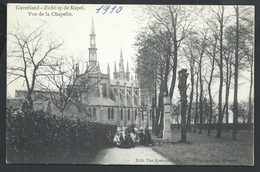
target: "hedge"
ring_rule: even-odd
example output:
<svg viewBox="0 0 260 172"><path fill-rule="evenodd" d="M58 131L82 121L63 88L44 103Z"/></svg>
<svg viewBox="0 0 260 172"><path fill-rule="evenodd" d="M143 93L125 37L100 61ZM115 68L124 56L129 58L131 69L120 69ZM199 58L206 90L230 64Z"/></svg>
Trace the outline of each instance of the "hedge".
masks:
<svg viewBox="0 0 260 172"><path fill-rule="evenodd" d="M116 130L116 126L91 122L85 120L66 118L68 117L55 117L50 115L46 112L40 111L36 111L23 113L19 109L7 108L7 138L6 142L7 148L6 156L7 163L41 163L60 164L64 163L75 164L88 164L100 150L111 145L111 138Z"/></svg>

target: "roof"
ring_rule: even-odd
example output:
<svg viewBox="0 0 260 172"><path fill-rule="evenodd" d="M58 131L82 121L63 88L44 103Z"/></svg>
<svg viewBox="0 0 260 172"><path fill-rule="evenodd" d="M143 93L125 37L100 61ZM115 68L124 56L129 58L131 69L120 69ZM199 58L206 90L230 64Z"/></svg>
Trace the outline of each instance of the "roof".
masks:
<svg viewBox="0 0 260 172"><path fill-rule="evenodd" d="M89 105L96 106L94 105L98 106L96 105L100 106L102 103L104 107L105 106L119 106L114 101L108 98L102 98L102 99L99 97L89 97L88 99L83 101L84 104Z"/></svg>
<svg viewBox="0 0 260 172"><path fill-rule="evenodd" d="M125 105L122 99L121 101L120 99L119 103L120 104L118 104L111 99L109 98L103 98L101 99L100 97L90 97L86 100L83 100L83 103L90 106L100 106L101 104L101 102L103 106L118 107L118 106L123 107L125 107ZM129 101L127 101L127 107L132 107L132 103ZM138 105L136 104L133 106L137 107ZM102 102L101 101L102 99Z"/></svg>
<svg viewBox="0 0 260 172"><path fill-rule="evenodd" d="M110 82L112 86L118 85L117 84L118 81L120 86L124 86L125 82L127 87L132 87L132 82L134 87L138 87L138 85L133 81L134 82L130 81L120 80L115 79L111 79Z"/></svg>

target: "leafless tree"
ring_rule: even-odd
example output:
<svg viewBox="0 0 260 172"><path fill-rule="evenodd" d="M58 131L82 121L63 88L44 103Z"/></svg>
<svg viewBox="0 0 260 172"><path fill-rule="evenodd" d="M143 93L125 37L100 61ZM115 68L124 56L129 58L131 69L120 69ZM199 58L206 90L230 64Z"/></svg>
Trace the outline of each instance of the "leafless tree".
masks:
<svg viewBox="0 0 260 172"><path fill-rule="evenodd" d="M8 53L8 58L14 62L8 65L7 69L7 73L11 78L8 84L9 84L21 78L25 83L27 91L27 95L26 97L28 100L30 109L33 109L33 95L35 88L37 78L44 75L43 69L52 65L50 62L52 58L55 58L55 54L61 47L63 42L59 38L55 39L52 33L46 33L46 28L44 24L39 25L35 28L29 25L20 25L18 22L17 25L12 28L10 33L8 33L11 44L10 45Z"/></svg>
<svg viewBox="0 0 260 172"><path fill-rule="evenodd" d="M209 61L210 75L208 80L205 76L204 78L207 84L209 99L209 124L208 131L207 135L210 136L211 125L212 121L213 111L213 100L211 87L212 85L214 73L215 67L215 62L217 51L217 36L213 34L211 38L210 36L207 40L207 48L205 49L206 53L209 58Z"/></svg>
<svg viewBox="0 0 260 172"><path fill-rule="evenodd" d="M71 57L64 57L64 56L60 58L55 62L56 65L46 69L45 74L41 79L45 82L39 82L40 87L43 92L46 92L45 98L50 99L57 108L62 116L64 112L70 103L74 104L80 112L84 111L87 112L82 102L83 97L87 97L88 93L94 91L97 86L98 82L91 82L88 74L94 70L91 66L87 65L80 68L79 64Z"/></svg>

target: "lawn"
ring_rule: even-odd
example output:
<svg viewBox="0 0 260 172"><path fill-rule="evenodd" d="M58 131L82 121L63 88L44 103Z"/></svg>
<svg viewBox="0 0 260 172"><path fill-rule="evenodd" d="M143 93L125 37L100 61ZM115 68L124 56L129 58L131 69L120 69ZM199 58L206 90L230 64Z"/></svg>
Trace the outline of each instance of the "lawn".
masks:
<svg viewBox="0 0 260 172"><path fill-rule="evenodd" d="M222 134L222 138L215 138L216 131L211 131L211 136L207 136L207 131L205 131L201 134L195 133L191 133L187 132L187 141L190 143L177 143L180 139L181 134L179 129L178 131L174 130L172 134L173 140L175 143L171 144L155 146L152 147L154 150L163 155L173 162L177 165L235 165L250 166L254 164L254 153L253 134L249 134L245 131L239 131L237 134L237 141L230 140L232 131L227 132L223 131Z"/></svg>

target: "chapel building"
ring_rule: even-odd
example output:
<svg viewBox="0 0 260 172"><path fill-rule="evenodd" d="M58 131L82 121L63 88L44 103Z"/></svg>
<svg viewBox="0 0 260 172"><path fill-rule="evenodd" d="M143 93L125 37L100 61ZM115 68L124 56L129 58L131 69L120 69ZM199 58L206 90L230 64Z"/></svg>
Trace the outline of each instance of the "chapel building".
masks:
<svg viewBox="0 0 260 172"><path fill-rule="evenodd" d="M134 80L132 75L130 74L128 62L127 61L126 71L124 68L124 61L122 49L121 48L120 55L120 61L117 71L116 61L114 65L113 78L110 74L110 67L108 63L107 68L107 73L105 74L101 72L97 56L96 37L94 26L94 21L92 17L91 31L89 36L90 40L89 53L89 60L88 64L91 69L94 69L88 74L88 78L91 83L97 83L95 90L83 96L82 102L88 110L89 116L92 120L102 123L117 125L121 127L125 127L132 124L137 124L138 128L144 128L148 125L150 129L152 126L152 114L148 107L151 107L151 97L146 95L145 91L141 89L136 76Z"/></svg>

